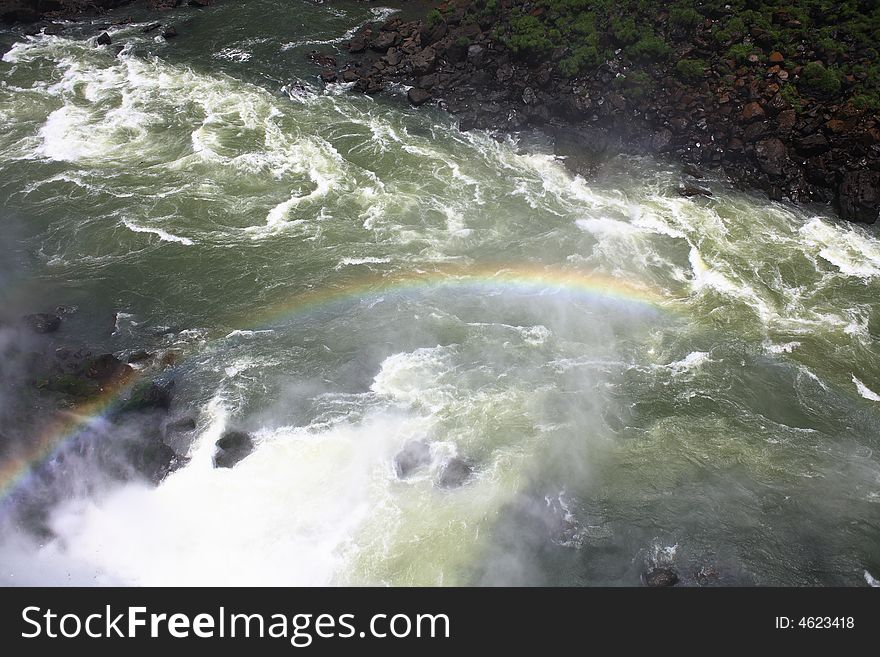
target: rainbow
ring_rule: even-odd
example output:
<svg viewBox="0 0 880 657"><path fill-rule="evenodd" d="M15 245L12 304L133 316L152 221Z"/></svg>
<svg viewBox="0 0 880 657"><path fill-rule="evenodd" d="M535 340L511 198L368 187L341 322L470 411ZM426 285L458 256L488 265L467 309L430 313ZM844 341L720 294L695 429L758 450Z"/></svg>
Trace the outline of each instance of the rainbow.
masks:
<svg viewBox="0 0 880 657"><path fill-rule="evenodd" d="M36 467L53 457L63 445L77 436L89 425L113 409L123 392L132 386L137 379L136 371L132 374L104 387L97 396L57 415L36 437L26 451L14 455L0 464L0 503L21 487L22 487L34 472Z"/></svg>
<svg viewBox="0 0 880 657"><path fill-rule="evenodd" d="M509 293L537 295L556 294L596 301L607 300L650 310L672 312L675 300L647 288L604 275L580 270L533 266L486 266L447 266L425 271L364 276L342 284L304 291L281 303L275 304L247 322L238 321L230 323L241 330L262 328L284 319L304 316L337 305L378 298L386 294L421 294L448 289L467 290L490 294ZM14 491L22 487L38 466L51 458L69 441L79 435L87 426L113 409L123 394L140 378L135 371L131 376L105 388L99 396L63 414L42 431L35 442L27 452L0 464L0 501L7 499Z"/></svg>
<svg viewBox="0 0 880 657"><path fill-rule="evenodd" d="M304 291L281 303L272 306L259 315L249 328L256 326L264 327L274 322L311 313L336 305L378 298L387 294L422 294L450 289L467 290L485 293L515 293L521 295L548 295L555 294L595 301L613 301L655 311L661 310L672 311L674 300L655 291L605 275L577 270L520 265L514 267L470 266L447 266L431 270L383 275L360 276L353 282Z"/></svg>

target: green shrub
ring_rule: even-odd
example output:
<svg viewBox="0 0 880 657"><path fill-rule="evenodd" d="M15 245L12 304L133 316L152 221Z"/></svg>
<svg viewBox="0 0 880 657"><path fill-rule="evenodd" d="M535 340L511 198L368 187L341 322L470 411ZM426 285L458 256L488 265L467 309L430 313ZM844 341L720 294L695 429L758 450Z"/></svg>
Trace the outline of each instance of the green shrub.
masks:
<svg viewBox="0 0 880 657"><path fill-rule="evenodd" d="M660 61L664 60L669 56L671 49L665 41L655 35L651 34L641 38L631 46L626 49L627 55L634 60L649 61Z"/></svg>
<svg viewBox="0 0 880 657"><path fill-rule="evenodd" d="M670 8L669 21L675 26L683 28L692 28L698 25L703 19L702 15L691 7L679 6Z"/></svg>
<svg viewBox="0 0 880 657"><path fill-rule="evenodd" d="M596 45L590 44L580 46L572 51L569 55L561 60L557 66L559 73L567 77L573 77L579 74L587 72L596 68L603 62L603 58Z"/></svg>
<svg viewBox="0 0 880 657"><path fill-rule="evenodd" d="M819 98L830 98L840 93L841 87L841 81L839 72L833 68L827 68L820 62L811 62L805 66L801 74L798 84L800 91L809 95Z"/></svg>
<svg viewBox="0 0 880 657"><path fill-rule="evenodd" d="M622 75L615 78L612 85L621 92L626 98L637 100L649 96L654 86L653 81L649 75L642 71L631 71L624 76Z"/></svg>
<svg viewBox="0 0 880 657"><path fill-rule="evenodd" d="M852 105L861 110L880 111L880 96L876 93L859 93L852 98Z"/></svg>
<svg viewBox="0 0 880 657"><path fill-rule="evenodd" d="M634 20L630 17L624 18L613 18L610 25L611 33L617 42L622 45L627 45L634 44L640 37L640 31L637 27Z"/></svg>
<svg viewBox="0 0 880 657"><path fill-rule="evenodd" d="M755 52L752 46L745 44L736 44L727 51L727 58L735 60L738 64L742 64L748 61L748 57Z"/></svg>
<svg viewBox="0 0 880 657"><path fill-rule="evenodd" d="M430 27L434 27L444 20L443 19L442 15L438 9L432 9L427 15L427 22Z"/></svg>
<svg viewBox="0 0 880 657"><path fill-rule="evenodd" d="M687 82L695 83L703 79L706 68L706 61L699 59L682 59L677 62L675 67L678 77Z"/></svg>
<svg viewBox="0 0 880 657"><path fill-rule="evenodd" d="M790 84L787 84L781 88L780 94L790 106L799 112L803 109L803 102L794 85Z"/></svg>
<svg viewBox="0 0 880 657"><path fill-rule="evenodd" d="M531 15L523 14L519 11L511 12L509 23L511 31L506 41L507 46L515 53L519 54L536 56L544 54L551 50L553 45L547 37L546 29L539 19Z"/></svg>

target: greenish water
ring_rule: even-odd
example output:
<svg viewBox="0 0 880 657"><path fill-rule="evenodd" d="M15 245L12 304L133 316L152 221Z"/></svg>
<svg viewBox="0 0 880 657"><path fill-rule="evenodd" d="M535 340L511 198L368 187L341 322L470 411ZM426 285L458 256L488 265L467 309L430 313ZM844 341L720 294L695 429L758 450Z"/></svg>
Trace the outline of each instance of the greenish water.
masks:
<svg viewBox="0 0 880 657"><path fill-rule="evenodd" d="M152 17L110 31L122 55L92 45L99 21L24 41L0 34L8 49L0 68L0 190L5 239L14 255L3 297L10 305L79 306L65 324L66 335L120 353L145 347L179 352L177 413L198 413L190 464L153 489L136 482L62 504L53 515L54 539L29 556L8 560L1 581L80 581L144 584L483 584L636 585L646 566L672 564L686 584L861 585L880 570L880 355L877 348L880 247L876 229L840 223L825 209L800 209L737 193L715 182L713 199L683 200L674 190L680 175L671 164L619 157L593 182L571 177L539 134L515 140L457 131L453 119L432 108L411 109L401 94L370 98L319 83L305 52L331 49L347 31L382 12L365 4L264 1L173 13L181 37L168 43L140 31ZM211 468L212 443L230 425L254 431L259 448L231 471ZM431 444L431 462L405 481L395 477L393 457L413 437ZM474 478L452 491L433 484L444 461L455 454L474 464ZM617 280L614 294L592 294L589 281ZM583 285L554 284L561 272L582 277ZM436 285L399 284L421 275Z"/></svg>

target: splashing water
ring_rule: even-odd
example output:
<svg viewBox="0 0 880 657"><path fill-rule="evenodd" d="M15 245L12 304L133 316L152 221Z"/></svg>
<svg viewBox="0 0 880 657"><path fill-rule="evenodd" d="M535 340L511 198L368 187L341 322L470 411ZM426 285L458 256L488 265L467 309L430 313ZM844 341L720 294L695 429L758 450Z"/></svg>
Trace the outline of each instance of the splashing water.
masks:
<svg viewBox="0 0 880 657"><path fill-rule="evenodd" d="M0 63L0 186L4 218L21 217L32 277L53 290L44 304L76 303L93 315L126 317L102 346L115 351L139 348L161 326L181 327L171 340L187 355L175 372L181 384L178 403L199 414L189 463L155 488L134 482L68 498L50 511L51 537L36 551L24 535L3 540L1 582L63 581L146 584L638 584L641 569L658 562L675 567L684 583L703 583L707 571L728 583L862 585L878 567L880 468L877 457L880 356L876 348L880 247L875 229L841 224L824 209L800 209L733 192L717 181L713 199L681 199L673 166L635 157L612 160L597 182L571 176L537 134L514 139L457 131L452 119L432 109L413 110L399 98L349 95L342 86L321 87L303 53L332 44L374 14L353 1L334 6L268 1L207 9L173 45L142 34L138 23L114 31L121 55L93 47L88 26L14 43ZM213 444L227 427L252 428L258 448L233 469L212 468ZM412 476L399 478L393 458L412 439L429 445L429 458ZM474 474L459 488L437 487L444 465L454 456L469 462ZM67 334L93 343L94 326L85 318L65 323ZM268 20L250 21L255 5Z"/></svg>

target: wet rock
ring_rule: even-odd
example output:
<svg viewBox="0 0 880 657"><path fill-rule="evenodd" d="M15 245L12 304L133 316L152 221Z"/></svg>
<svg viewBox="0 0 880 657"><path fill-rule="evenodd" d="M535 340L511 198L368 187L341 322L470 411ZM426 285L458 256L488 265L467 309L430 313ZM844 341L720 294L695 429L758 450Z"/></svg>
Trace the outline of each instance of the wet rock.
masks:
<svg viewBox="0 0 880 657"><path fill-rule="evenodd" d="M852 221L870 224L877 222L880 211L880 171L851 171L844 175L837 194L837 205L842 218Z"/></svg>
<svg viewBox="0 0 880 657"><path fill-rule="evenodd" d="M668 587L676 585L680 580L676 572L670 568L660 567L656 567L643 574L642 579L645 586L652 587Z"/></svg>
<svg viewBox="0 0 880 657"><path fill-rule="evenodd" d="M349 52L354 53L359 53L363 52L366 48L366 39L362 36L354 36L349 42L348 46Z"/></svg>
<svg viewBox="0 0 880 657"><path fill-rule="evenodd" d="M186 463L188 459L180 458L173 449L162 441L159 436L147 436L139 440L130 442L126 447L127 456L133 467L146 478L156 484L160 482L169 474Z"/></svg>
<svg viewBox="0 0 880 657"><path fill-rule="evenodd" d="M57 315L46 313L36 313L24 316L23 321L28 328L35 333L42 334L54 333L60 328L62 319Z"/></svg>
<svg viewBox="0 0 880 657"><path fill-rule="evenodd" d="M166 426L166 430L171 432L180 433L190 432L195 430L197 426L197 422L194 416L186 416L169 422Z"/></svg>
<svg viewBox="0 0 880 657"><path fill-rule="evenodd" d="M167 40L175 38L178 36L178 33L175 26L170 26L164 30L162 34L162 37Z"/></svg>
<svg viewBox="0 0 880 657"><path fill-rule="evenodd" d="M436 483L438 487L446 489L456 488L461 486L471 478L473 474L473 468L465 461L458 457L453 457L445 463L440 472Z"/></svg>
<svg viewBox="0 0 880 657"><path fill-rule="evenodd" d="M122 403L119 409L119 413L129 413L156 410L164 411L170 408L173 398L174 380L144 382L135 387L126 401Z"/></svg>
<svg viewBox="0 0 880 657"><path fill-rule="evenodd" d="M160 28L162 24L158 23L153 23L151 24L146 26L142 29L142 33L147 34L148 34Z"/></svg>
<svg viewBox="0 0 880 657"><path fill-rule="evenodd" d="M394 465L397 476L401 479L407 478L420 468L430 463L430 449L427 443L422 440L410 440L405 444L403 448L394 458Z"/></svg>
<svg viewBox="0 0 880 657"><path fill-rule="evenodd" d="M127 363L140 363L149 360L153 357L153 354L145 350L137 350L130 353L127 358Z"/></svg>
<svg viewBox="0 0 880 657"><path fill-rule="evenodd" d="M337 77L336 72L332 69L324 69L320 75L321 80L326 83L331 83L336 81Z"/></svg>
<svg viewBox="0 0 880 657"><path fill-rule="evenodd" d="M805 137L794 140L794 145L798 152L805 154L815 154L822 153L828 150L830 145L826 137L821 133L815 133Z"/></svg>
<svg viewBox="0 0 880 657"><path fill-rule="evenodd" d="M712 192L706 187L692 182L684 181L678 185L677 191L680 195L685 197L702 196L712 196Z"/></svg>
<svg viewBox="0 0 880 657"><path fill-rule="evenodd" d="M432 96L429 91L416 87L411 87L407 93L407 98L412 105L417 107L431 100Z"/></svg>
<svg viewBox="0 0 880 657"><path fill-rule="evenodd" d="M120 383L133 373L133 369L113 355L108 353L100 355L90 360L86 365L85 374L87 377L96 381L102 386Z"/></svg>
<svg viewBox="0 0 880 657"><path fill-rule="evenodd" d="M306 58L316 64L324 68L334 68L337 64L336 58L331 54L313 50L306 55Z"/></svg>
<svg viewBox="0 0 880 657"><path fill-rule="evenodd" d="M685 163L682 167L683 172L687 175L693 178L698 179L704 179L704 174L698 167L691 163Z"/></svg>
<svg viewBox="0 0 880 657"><path fill-rule="evenodd" d="M106 31L96 38L96 46L106 46L112 44L112 40L108 33Z"/></svg>
<svg viewBox="0 0 880 657"><path fill-rule="evenodd" d="M673 137L672 131L667 128L663 128L655 133L652 137L651 142L651 147L658 152L662 152L666 150L670 147Z"/></svg>
<svg viewBox="0 0 880 657"><path fill-rule="evenodd" d="M763 171L774 176L780 176L788 160L786 145L778 138L770 138L759 142L755 148L755 155Z"/></svg>
<svg viewBox="0 0 880 657"><path fill-rule="evenodd" d="M230 430L223 433L220 439L215 443L217 450L214 455L213 462L215 468L231 468L250 454L254 448L253 438L247 432Z"/></svg>

